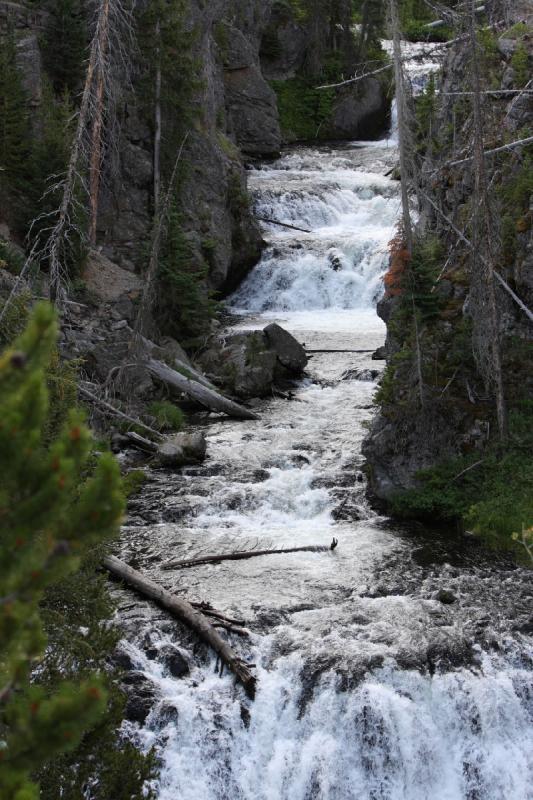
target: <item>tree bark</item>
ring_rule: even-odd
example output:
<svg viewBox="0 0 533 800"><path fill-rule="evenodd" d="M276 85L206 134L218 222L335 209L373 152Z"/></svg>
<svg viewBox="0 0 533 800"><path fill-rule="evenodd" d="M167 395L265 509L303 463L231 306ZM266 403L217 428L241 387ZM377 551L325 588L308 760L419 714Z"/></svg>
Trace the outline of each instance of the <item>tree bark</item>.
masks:
<svg viewBox="0 0 533 800"><path fill-rule="evenodd" d="M156 37L157 41L156 58L155 93L154 126L155 126L154 139L154 214L156 218L159 212L159 206L161 191L161 145L162 123L161 100L162 80L161 57L161 45L160 22L158 17L156 24Z"/></svg>
<svg viewBox="0 0 533 800"><path fill-rule="evenodd" d="M90 164L90 213L89 240L92 245L96 246L96 238L99 196L102 161L102 134L104 114L105 64L109 42L109 0L104 0L99 21L99 34L98 38L99 52L95 106L95 117L92 130L91 141Z"/></svg>
<svg viewBox="0 0 533 800"><path fill-rule="evenodd" d="M221 412L238 419L253 420L259 419L258 415L200 383L185 376L169 367L162 362L151 359L147 365L152 375L162 382L188 395L205 407L213 411Z"/></svg>
<svg viewBox="0 0 533 800"><path fill-rule="evenodd" d="M185 568L220 562L228 560L244 560L256 557L273 554L285 554L299 552L325 552L335 550L339 542L334 538L330 546L319 545L277 549L272 549L245 551L238 551L231 553L219 555L208 555L201 557L170 562L163 565L163 569Z"/></svg>
<svg viewBox="0 0 533 800"><path fill-rule="evenodd" d="M248 667L232 648L220 635L202 613L198 611L187 601L174 595L123 562L114 556L107 556L103 562L106 569L115 576L142 594L160 605L197 633L200 638L212 648L241 683L249 697L253 699L255 695L256 679Z"/></svg>

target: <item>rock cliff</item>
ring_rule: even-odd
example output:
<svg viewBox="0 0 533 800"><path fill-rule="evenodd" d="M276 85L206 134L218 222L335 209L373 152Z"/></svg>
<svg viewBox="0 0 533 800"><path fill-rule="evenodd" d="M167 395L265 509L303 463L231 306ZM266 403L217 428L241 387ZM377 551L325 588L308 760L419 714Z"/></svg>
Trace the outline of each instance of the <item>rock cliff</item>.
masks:
<svg viewBox="0 0 533 800"><path fill-rule="evenodd" d="M417 268L426 270L432 284L421 313L419 334L425 403L420 406L412 319L405 310L403 291L392 282L400 258L392 256L386 295L377 310L387 324L387 366L378 396L378 412L364 447L373 496L387 503L407 490L420 487L419 471L462 457L482 464L487 446L497 437L493 375L484 376L476 357L475 330L488 314L487 306L480 308L473 292L472 251L457 234L460 229L470 236L474 175L471 161L458 168L449 162L464 157L471 147L472 123L469 105L450 93L463 91L471 53L465 45L453 47L443 66L440 102L435 102L421 176L421 212L417 235L423 246L418 255ZM523 304L533 309L533 268L531 152L525 147L511 150L495 160L488 160L490 186L491 239L497 271ZM532 337L530 320L514 299L498 283L496 294L506 399L511 418L531 394ZM485 139L488 147L521 138L520 132L530 130L533 122L533 96L521 93L491 96L489 110L485 107ZM526 25L521 34L491 38L484 48L483 67L492 84L507 90L518 83L516 51L526 54L525 63L532 68L533 41Z"/></svg>

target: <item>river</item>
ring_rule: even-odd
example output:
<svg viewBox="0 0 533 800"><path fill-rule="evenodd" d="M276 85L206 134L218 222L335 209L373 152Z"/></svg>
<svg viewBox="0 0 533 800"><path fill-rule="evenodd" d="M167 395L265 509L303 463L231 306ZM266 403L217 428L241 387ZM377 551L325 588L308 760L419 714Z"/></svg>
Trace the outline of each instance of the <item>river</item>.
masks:
<svg viewBox="0 0 533 800"><path fill-rule="evenodd" d="M229 675L218 676L213 656L165 614L122 593L120 615L129 632L126 647L137 670L155 686L158 696L144 725L127 724L129 734L144 747L156 747L163 768L156 788L159 800L531 800L533 796L533 662L530 573L472 539L398 526L372 509L365 498L361 450L376 388L372 351L384 341L385 330L375 311L390 240L399 212L398 184L386 177L396 157L394 137L387 141L318 148L296 148L251 174L250 186L257 213L313 232L305 233L266 224L267 251L259 264L229 302L236 328L262 327L275 318L315 353L292 401L277 397L259 403L260 421L238 422L214 418L206 426L209 458L204 465L178 473L152 472L150 483L132 506L121 545L122 557L164 585L244 619L252 638L230 637L235 647L254 665L258 680L257 697L250 702ZM171 558L252 547L328 544L334 535L340 542L335 552L281 554L181 571L161 568ZM170 644L179 646L191 669L188 676L173 679L157 654Z"/></svg>

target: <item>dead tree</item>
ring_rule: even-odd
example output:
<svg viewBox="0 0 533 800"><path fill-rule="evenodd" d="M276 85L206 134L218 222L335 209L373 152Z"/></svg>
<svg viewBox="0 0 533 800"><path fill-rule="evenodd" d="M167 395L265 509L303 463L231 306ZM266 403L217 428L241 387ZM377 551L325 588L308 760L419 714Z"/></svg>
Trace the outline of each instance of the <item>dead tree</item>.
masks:
<svg viewBox="0 0 533 800"><path fill-rule="evenodd" d="M191 605L188 601L173 594L158 585L114 556L109 556L104 559L104 566L112 574L145 596L159 604L197 633L200 638L214 650L222 661L242 684L246 692L252 699L255 695L256 679L243 659L239 657L233 649L220 635L205 615ZM226 622L221 618L218 622Z"/></svg>
<svg viewBox="0 0 533 800"><path fill-rule="evenodd" d="M494 264L493 229L485 162L481 83L474 0L470 0L470 10L468 22L471 47L471 68L473 116L473 148L472 167L474 174L473 210L472 219L471 286L474 356L486 384L494 387L499 435L502 440L506 438L507 420L501 357L500 330Z"/></svg>
<svg viewBox="0 0 533 800"><path fill-rule="evenodd" d="M195 558L168 562L163 565L163 569L187 568L209 564L214 564L229 560L246 560L257 557L268 555L289 554L303 552L333 552L338 545L338 540L334 538L330 545L316 545L286 548L259 550L237 551L230 553L218 555L207 555Z"/></svg>

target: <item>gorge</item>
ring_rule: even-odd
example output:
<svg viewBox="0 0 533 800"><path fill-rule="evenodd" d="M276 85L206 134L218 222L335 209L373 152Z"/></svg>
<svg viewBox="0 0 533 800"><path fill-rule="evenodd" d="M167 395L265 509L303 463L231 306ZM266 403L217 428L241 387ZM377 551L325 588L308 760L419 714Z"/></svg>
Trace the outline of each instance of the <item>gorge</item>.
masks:
<svg viewBox="0 0 533 800"><path fill-rule="evenodd" d="M533 800L533 553L532 380L533 16L529 3L445 4L436 8L411 0L214 0L0 2L0 341L6 349L0 360L0 661L0 795L7 800L521 800ZM254 698L193 628L106 573L110 553L203 614L256 677ZM212 555L293 549L218 563L179 564Z"/></svg>

